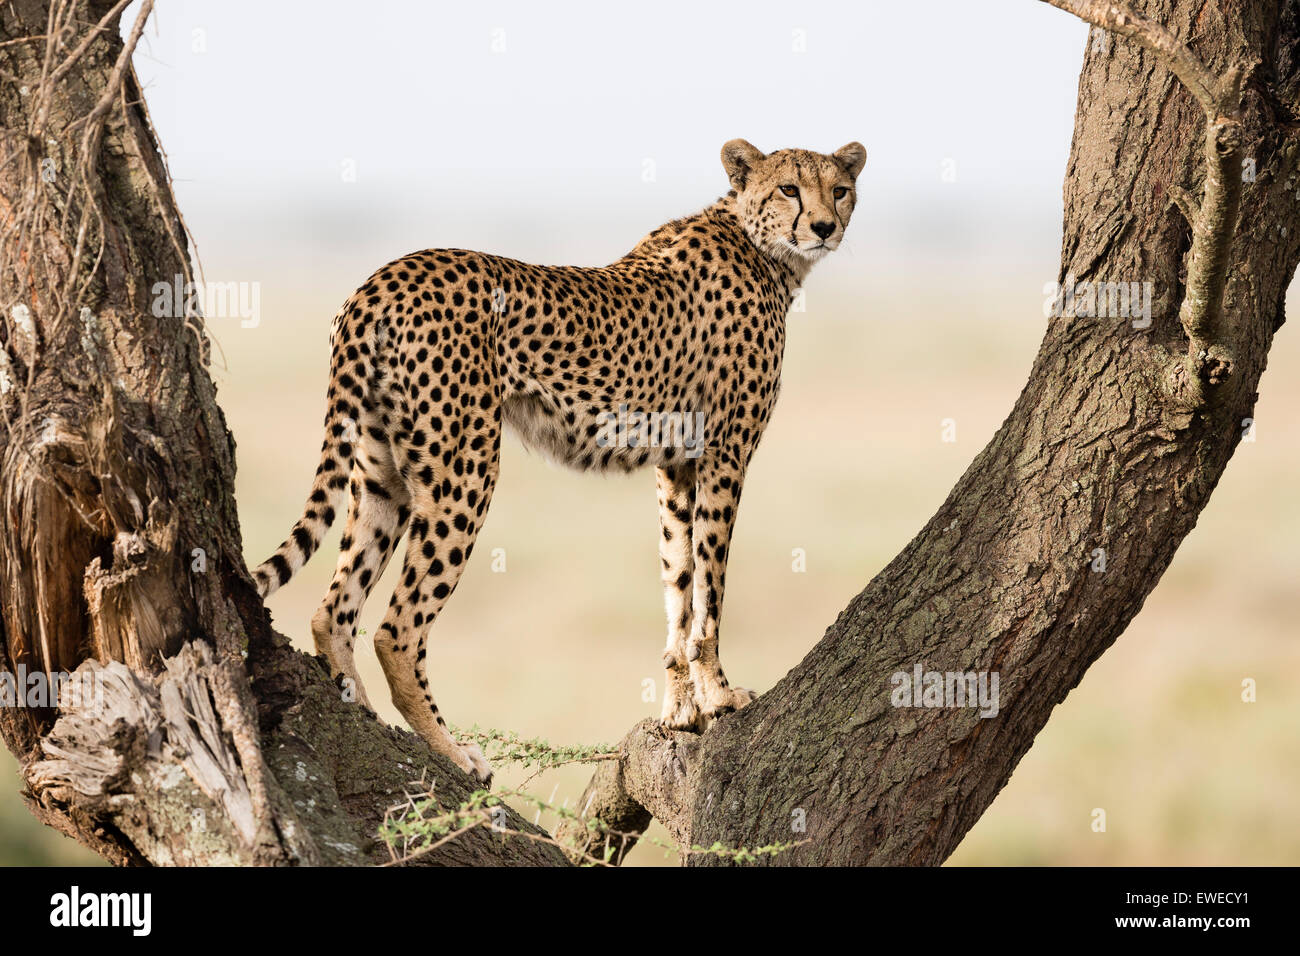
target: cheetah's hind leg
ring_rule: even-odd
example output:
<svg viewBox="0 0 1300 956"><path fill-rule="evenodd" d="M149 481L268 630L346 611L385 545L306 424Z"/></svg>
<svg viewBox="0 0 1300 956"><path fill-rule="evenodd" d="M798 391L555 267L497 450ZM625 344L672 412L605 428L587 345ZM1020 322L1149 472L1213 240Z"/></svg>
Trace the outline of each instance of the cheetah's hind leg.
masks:
<svg viewBox="0 0 1300 956"><path fill-rule="evenodd" d="M450 439L450 433L412 443L411 436L399 435L394 444L396 457L408 464L404 472L412 510L404 566L374 644L390 688L394 705L406 720L432 747L487 786L493 774L477 743L456 741L433 699L426 674L428 631L455 589L473 549L474 542L489 505L499 466L500 430L493 422L479 415L465 419L459 433L478 432L479 440L461 443L461 455L433 458L432 452Z"/></svg>
<svg viewBox="0 0 1300 956"><path fill-rule="evenodd" d="M366 410L355 438L358 444L349 483L349 511L334 578L311 623L316 648L329 662L331 677L362 706L372 711L354 662L354 647L360 613L372 588L382 574L409 520L409 497L395 465L389 443L375 439L372 429L378 422L373 412Z"/></svg>

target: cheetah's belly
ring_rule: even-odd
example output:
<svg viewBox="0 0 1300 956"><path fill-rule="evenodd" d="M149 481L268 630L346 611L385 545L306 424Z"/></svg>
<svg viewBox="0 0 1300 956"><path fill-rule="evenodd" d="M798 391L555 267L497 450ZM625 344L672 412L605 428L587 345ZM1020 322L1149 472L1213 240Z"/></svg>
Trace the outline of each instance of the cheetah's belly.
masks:
<svg viewBox="0 0 1300 956"><path fill-rule="evenodd" d="M553 462L580 471L631 471L648 466L657 466L699 458L707 445L707 416L702 409L681 408L662 409L631 401L580 403L566 403L540 387L508 396L503 404L503 422L528 447Z"/></svg>

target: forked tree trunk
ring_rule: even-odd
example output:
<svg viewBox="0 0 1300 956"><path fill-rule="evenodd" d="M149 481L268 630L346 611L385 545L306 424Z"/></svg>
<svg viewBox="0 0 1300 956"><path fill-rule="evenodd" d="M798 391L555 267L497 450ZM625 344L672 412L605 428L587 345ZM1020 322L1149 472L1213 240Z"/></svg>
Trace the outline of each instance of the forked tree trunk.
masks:
<svg viewBox="0 0 1300 956"><path fill-rule="evenodd" d="M1151 324L1140 329L1126 316L1053 316L1027 386L1006 422L916 539L857 596L804 661L756 702L699 737L640 724L625 739L623 760L602 764L583 802L591 819L639 833L653 814L683 843L754 847L799 839L776 863L941 863L988 806L1057 705L1139 610L1206 502L1252 415L1257 386L1300 252L1296 169L1300 23L1296 3L1238 0L1194 4L1147 0L1137 12L1189 42L1190 54L1144 33L1144 47L1109 4L1061 2L1113 28L1088 43L1066 183L1061 282L1151 283ZM0 184L0 304L4 309L0 438L0 669L67 671L101 661L102 706L86 713L0 708L0 731L22 764L36 815L117 862L370 863L388 858L374 837L385 810L425 768L451 804L470 792L467 780L410 734L388 729L343 700L320 667L273 632L244 569L233 491L234 451L207 372L202 319L152 315L152 284L191 275L185 235L109 3L14 0L0 8L0 111L5 131ZM997 673L999 711L893 706L893 674L923 671ZM474 831L421 858L421 862L540 864L565 860L554 845ZM1198 62L1224 83L1220 123L1189 66ZM1236 182L1223 171L1248 159L1234 239ZM1239 112L1231 67L1245 65Z"/></svg>

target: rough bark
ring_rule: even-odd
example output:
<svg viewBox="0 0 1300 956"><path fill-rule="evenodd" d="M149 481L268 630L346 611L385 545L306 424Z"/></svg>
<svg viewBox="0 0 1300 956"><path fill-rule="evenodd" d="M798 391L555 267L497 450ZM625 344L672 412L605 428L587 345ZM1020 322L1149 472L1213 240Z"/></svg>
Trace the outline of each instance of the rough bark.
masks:
<svg viewBox="0 0 1300 956"><path fill-rule="evenodd" d="M777 864L941 863L993 799L1056 706L1136 614L1194 524L1242 434L1299 255L1296 170L1300 27L1296 4L1253 0L1194 3L1146 0L1138 12L1165 32L1147 43L1116 19L1109 42L1088 44L1066 184L1061 281L1151 282L1155 293L1149 328L1116 317L1053 316L1028 383L1006 422L916 538L851 602L804 662L751 705L697 737L642 722L624 740L622 761L602 763L581 806L612 829L639 833L654 815L681 844L750 846L800 840ZM373 837L385 810L424 772L453 803L469 794L469 780L415 739L345 702L322 668L274 632L245 572L233 495L234 449L208 375L201 317L153 317L148 303L152 283L191 274L184 229L108 2L14 0L0 8L0 113L5 125L0 185L0 367L14 384L0 396L0 669L99 670L110 692L93 708L0 711L0 733L22 762L34 813L118 863L366 863L387 859ZM999 713L891 706L892 674L929 670L998 673ZM420 863L563 863L554 846L477 831L420 858ZM1239 186L1222 179L1236 152L1255 161L1256 181ZM1205 107L1240 64L1240 98L1221 111ZM1236 128L1222 141L1212 127L1226 116ZM565 833L597 853L603 840ZM1116 6L1063 1L1077 12ZM691 863L726 862L701 853Z"/></svg>

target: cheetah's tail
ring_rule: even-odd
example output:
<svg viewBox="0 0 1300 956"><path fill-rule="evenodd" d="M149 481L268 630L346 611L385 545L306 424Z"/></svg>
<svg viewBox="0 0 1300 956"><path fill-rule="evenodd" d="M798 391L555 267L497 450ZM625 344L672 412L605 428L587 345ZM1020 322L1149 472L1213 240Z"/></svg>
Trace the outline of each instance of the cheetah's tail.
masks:
<svg viewBox="0 0 1300 956"><path fill-rule="evenodd" d="M270 558L257 567L253 575L260 595L266 597L288 581L312 556L346 500L353 456L356 426L351 421L341 403L335 401L326 416L321 458L303 514L294 525L288 537Z"/></svg>

